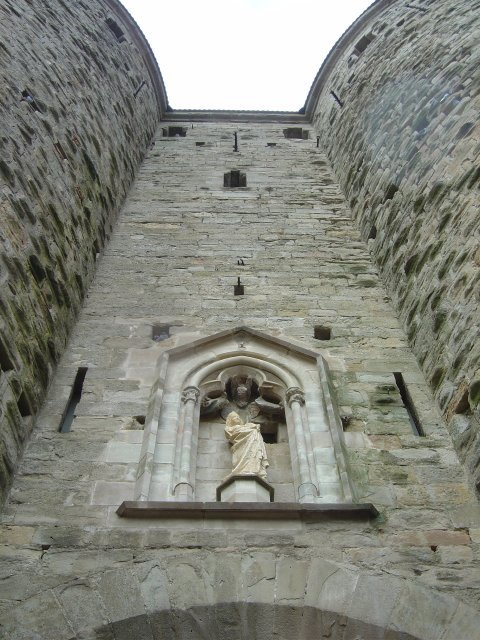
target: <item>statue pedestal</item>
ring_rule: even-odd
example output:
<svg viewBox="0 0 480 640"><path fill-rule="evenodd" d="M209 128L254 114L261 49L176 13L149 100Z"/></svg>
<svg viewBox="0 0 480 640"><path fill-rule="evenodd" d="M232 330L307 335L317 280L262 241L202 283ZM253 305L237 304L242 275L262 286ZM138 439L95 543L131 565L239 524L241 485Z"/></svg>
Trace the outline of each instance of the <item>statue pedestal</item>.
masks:
<svg viewBox="0 0 480 640"><path fill-rule="evenodd" d="M274 489L270 484L258 476L253 475L236 475L228 477L222 484L217 487L216 493L217 501L226 502L273 502L274 496Z"/></svg>

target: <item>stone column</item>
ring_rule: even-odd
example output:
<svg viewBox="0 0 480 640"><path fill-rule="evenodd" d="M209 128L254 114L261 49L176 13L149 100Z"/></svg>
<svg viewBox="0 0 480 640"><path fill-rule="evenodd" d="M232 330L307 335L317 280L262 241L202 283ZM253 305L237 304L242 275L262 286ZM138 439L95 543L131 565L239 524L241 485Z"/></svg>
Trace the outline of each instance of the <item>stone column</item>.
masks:
<svg viewBox="0 0 480 640"><path fill-rule="evenodd" d="M296 449L299 469L300 483L298 490L298 498L300 502L314 502L317 496L317 489L312 480L308 458L305 431L308 427L305 423L302 407L305 403L304 394L302 390L296 387L290 387L286 393L286 401L292 412L293 419Z"/></svg>
<svg viewBox="0 0 480 640"><path fill-rule="evenodd" d="M181 448L180 453L180 459L177 477L178 479L174 488L174 494L177 499L189 500L193 500L193 487L191 482L192 452L193 430L196 404L200 394L200 390L196 387L192 386L188 386L183 390L181 398L183 419L180 431L181 436L180 443Z"/></svg>

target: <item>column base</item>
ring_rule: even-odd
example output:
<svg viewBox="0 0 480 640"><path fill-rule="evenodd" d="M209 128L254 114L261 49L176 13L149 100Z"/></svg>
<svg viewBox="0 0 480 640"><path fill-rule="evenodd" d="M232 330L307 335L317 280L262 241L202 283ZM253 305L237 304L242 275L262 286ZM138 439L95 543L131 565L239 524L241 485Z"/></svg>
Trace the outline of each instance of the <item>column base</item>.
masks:
<svg viewBox="0 0 480 640"><path fill-rule="evenodd" d="M185 501L193 501L193 487L188 483L178 483L174 489L174 495L176 500Z"/></svg>

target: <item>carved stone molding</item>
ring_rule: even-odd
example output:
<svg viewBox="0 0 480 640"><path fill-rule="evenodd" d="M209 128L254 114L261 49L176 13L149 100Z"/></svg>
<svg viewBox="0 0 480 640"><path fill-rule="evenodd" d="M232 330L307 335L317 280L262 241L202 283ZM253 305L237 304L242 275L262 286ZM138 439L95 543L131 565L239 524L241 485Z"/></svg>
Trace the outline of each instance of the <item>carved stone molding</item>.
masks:
<svg viewBox="0 0 480 640"><path fill-rule="evenodd" d="M241 404L231 388L232 380L242 381L253 386L247 408L253 421L265 425L269 420L283 425L291 467L291 499L305 504L354 503L353 487L347 464L346 450L340 418L332 395L327 364L320 354L282 338L277 338L244 326L218 333L165 351L158 364L157 380L153 387L145 428L134 498L141 501L176 501L215 500L215 489L208 493L210 485L217 486L220 481L212 471L218 467L204 466L200 477L196 471L200 462L197 453L201 420L208 425L206 429L222 429L222 412L214 407L225 396L227 404L234 402L238 408ZM202 465L208 465L208 455L202 451ZM221 440L211 434L212 441ZM207 411L211 404L216 411ZM251 404L257 412L253 416Z"/></svg>
<svg viewBox="0 0 480 640"><path fill-rule="evenodd" d="M299 388L295 387L292 387L287 390L285 398L289 406L296 402L301 405L305 405L305 396L303 391Z"/></svg>
<svg viewBox="0 0 480 640"><path fill-rule="evenodd" d="M181 398L182 402L186 404L189 401L193 401L194 405L196 403L200 395L200 391L197 387L193 386L189 386L184 388Z"/></svg>

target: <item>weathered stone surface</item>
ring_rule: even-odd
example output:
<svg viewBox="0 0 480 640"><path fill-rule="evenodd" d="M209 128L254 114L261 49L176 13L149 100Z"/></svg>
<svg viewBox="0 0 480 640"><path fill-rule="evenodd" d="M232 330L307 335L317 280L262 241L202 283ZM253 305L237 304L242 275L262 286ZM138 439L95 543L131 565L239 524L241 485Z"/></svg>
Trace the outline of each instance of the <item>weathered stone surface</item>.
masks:
<svg viewBox="0 0 480 640"><path fill-rule="evenodd" d="M427 11L411 9L399 0L379 2L351 32L328 76L311 126L302 116L219 116L167 114L162 126L181 125L187 136L169 139L159 130L130 190L135 171L154 132L158 106L150 83L134 99L131 91L148 72L139 40L119 42L105 23L114 0L73 3L5 0L0 8L7 57L16 79L5 81L5 152L0 160L2 229L0 383L3 414L1 480L19 471L1 522L0 631L8 640L242 638L311 640L322 634L334 640L470 640L478 635L480 512L428 387L432 385L457 447L474 473L477 443L473 418L478 399L478 353L473 332L478 311L475 283L480 262L476 245L476 135L472 117L478 90L473 78L478 65L469 35L476 14L473 2L415 2ZM292 343L322 354L330 367L330 409L339 413L338 445L346 455L341 477L353 487L356 501L374 501L381 514L375 519L340 518L265 520L124 519L115 514L141 473L153 473L152 489L172 500L165 467L174 452L175 411L153 445L143 431L159 417L148 411L165 390L157 362L165 351L243 324L283 341L282 356L292 365ZM212 500L219 480L232 468L224 433L206 419L196 445L197 500ZM296 500L294 436L284 423L277 442L267 445L276 500ZM337 501L329 431L316 408L307 456L315 459L325 494ZM20 463L17 455L31 430L32 421L96 263L96 276ZM70 433L57 433L79 367L89 367ZM401 373L425 436L415 435L394 373ZM247 174L248 187L223 189L223 176L234 168ZM310 133L307 139L284 138L285 118ZM19 99L24 87L33 93L42 111ZM127 191L128 195L114 231L109 228ZM238 130L240 153L232 154L232 130ZM389 303L392 297L407 335L403 333ZM12 25L19 17L25 32L20 39ZM331 89L339 92L345 106L332 103ZM245 293L234 295L239 276ZM410 340L427 381L406 342ZM152 453L150 469L142 445ZM324 148L314 143L317 129Z"/></svg>
<svg viewBox="0 0 480 640"><path fill-rule="evenodd" d="M96 2L71 6L59 0L49 4L20 0L14 3L3 2L0 7L3 63L0 75L4 90L0 103L2 126L2 158L0 162L0 233L2 264L0 306L0 466L0 486L3 493L8 484L32 421L42 402L54 366L58 361L93 274L97 261L138 166L153 135L160 108L157 91L149 71L156 68L144 42L145 56L140 52L142 36L124 11L112 3ZM106 20L112 20L123 33L123 40L117 40ZM70 371L71 380L64 380L67 399L76 371ZM133 94L142 77L146 82L137 100Z"/></svg>
<svg viewBox="0 0 480 640"><path fill-rule="evenodd" d="M388 291L392 297L409 340L451 428L457 449L475 480L479 481L479 370L480 350L478 338L479 300L476 291L479 271L478 252L479 215L478 206L478 124L479 86L475 79L478 60L472 53L474 34L478 29L478 7L467 0L453 6L449 0L421 4L397 2L377 2L339 43L317 78L307 102L307 113L312 115L314 125ZM332 90L341 100L341 106L332 98Z"/></svg>

